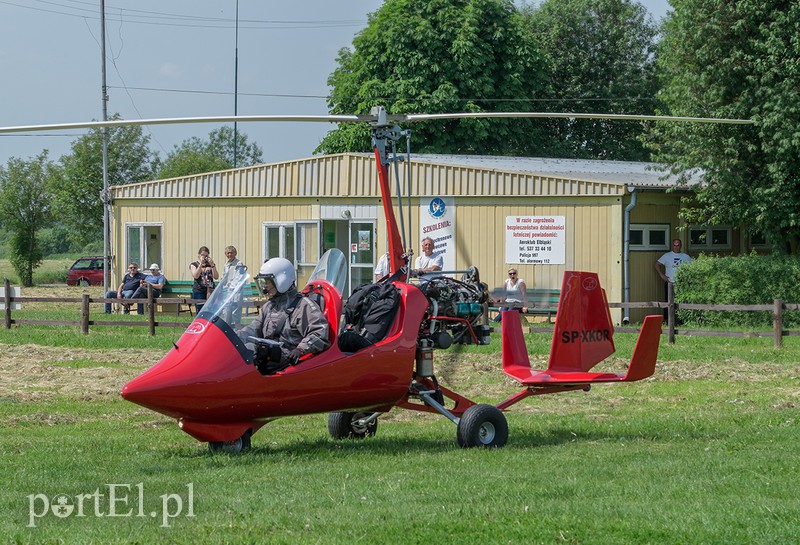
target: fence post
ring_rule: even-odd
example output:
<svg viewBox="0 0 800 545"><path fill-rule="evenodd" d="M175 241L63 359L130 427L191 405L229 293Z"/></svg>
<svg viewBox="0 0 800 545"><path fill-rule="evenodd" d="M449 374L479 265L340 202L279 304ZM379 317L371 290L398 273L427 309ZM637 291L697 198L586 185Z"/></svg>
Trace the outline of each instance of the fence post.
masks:
<svg viewBox="0 0 800 545"><path fill-rule="evenodd" d="M782 345L783 327L782 325L783 305L783 300L779 299L775 299L773 305L773 317L774 339L774 347L779 349Z"/></svg>
<svg viewBox="0 0 800 545"><path fill-rule="evenodd" d="M150 334L150 336L155 336L155 308L153 294L153 289L151 285L147 284L148 315Z"/></svg>
<svg viewBox="0 0 800 545"><path fill-rule="evenodd" d="M9 279L5 277L4 282L4 294L5 316L5 328L10 330L11 326L11 288Z"/></svg>
<svg viewBox="0 0 800 545"><path fill-rule="evenodd" d="M81 316L81 331L84 335L88 335L89 331L89 293L84 293L82 297Z"/></svg>
<svg viewBox="0 0 800 545"><path fill-rule="evenodd" d="M675 321L676 323L675 314L674 285L672 282L667 282L668 304L667 306L668 314L668 344L675 344Z"/></svg>

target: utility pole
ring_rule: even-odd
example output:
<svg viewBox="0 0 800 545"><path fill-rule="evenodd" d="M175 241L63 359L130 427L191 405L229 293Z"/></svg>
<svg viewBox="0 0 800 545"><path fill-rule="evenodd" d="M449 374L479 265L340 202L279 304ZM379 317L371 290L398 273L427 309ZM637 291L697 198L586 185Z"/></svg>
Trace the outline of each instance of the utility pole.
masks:
<svg viewBox="0 0 800 545"><path fill-rule="evenodd" d="M234 116L238 116L238 39L239 17L239 1L236 0L235 31L235 65L234 84L235 88L234 93ZM237 168L238 164L237 151L237 122L234 120L233 141L233 168Z"/></svg>
<svg viewBox="0 0 800 545"><path fill-rule="evenodd" d="M103 180L103 189L100 196L103 204L103 239L104 243L103 278L104 294L109 290L110 280L110 200L108 189L108 164L107 141L107 127L102 127L102 158ZM105 17L104 0L100 0L101 40L101 53L102 87L101 91L102 97L102 117L103 121L107 121L108 117L107 110L108 97L106 79L106 54Z"/></svg>

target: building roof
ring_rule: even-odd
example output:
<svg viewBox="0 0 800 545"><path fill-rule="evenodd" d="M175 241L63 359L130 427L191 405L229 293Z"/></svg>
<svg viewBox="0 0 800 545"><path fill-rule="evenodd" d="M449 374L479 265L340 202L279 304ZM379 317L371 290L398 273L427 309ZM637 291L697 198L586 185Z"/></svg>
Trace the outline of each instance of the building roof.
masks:
<svg viewBox="0 0 800 545"><path fill-rule="evenodd" d="M662 190L676 186L678 178L654 163L590 160L456 155L411 154L412 195L507 196L620 196L631 188ZM379 197L374 155L367 153L344 153L193 175L184 177L113 186L111 190L113 199L218 198L339 196ZM401 164L401 176L405 179L406 164Z"/></svg>
<svg viewBox="0 0 800 545"><path fill-rule="evenodd" d="M659 163L595 160L490 156L460 155L412 154L411 158L412 162L436 163L458 166L534 174L538 176L579 180L619 183L641 188L671 188L677 184L678 176L670 174L666 166Z"/></svg>

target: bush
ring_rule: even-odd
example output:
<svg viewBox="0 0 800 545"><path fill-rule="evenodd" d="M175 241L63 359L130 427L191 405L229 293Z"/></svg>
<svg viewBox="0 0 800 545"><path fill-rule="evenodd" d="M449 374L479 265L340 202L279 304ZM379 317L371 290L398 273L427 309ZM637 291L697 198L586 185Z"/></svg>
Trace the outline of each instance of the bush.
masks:
<svg viewBox="0 0 800 545"><path fill-rule="evenodd" d="M676 275L675 298L677 303L712 304L772 304L775 298L788 303L800 303L800 258L793 256L766 256L750 255L737 257L711 257L703 256L679 268ZM708 311L680 310L677 315L686 324L695 326L759 328L772 326L772 311ZM791 328L800 324L800 312L784 313L784 325Z"/></svg>

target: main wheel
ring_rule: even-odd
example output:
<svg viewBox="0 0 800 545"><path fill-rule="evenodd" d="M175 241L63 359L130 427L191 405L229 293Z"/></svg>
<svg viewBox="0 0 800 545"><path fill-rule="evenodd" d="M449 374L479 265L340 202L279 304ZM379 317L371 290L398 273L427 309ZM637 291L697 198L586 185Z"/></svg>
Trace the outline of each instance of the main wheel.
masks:
<svg viewBox="0 0 800 545"><path fill-rule="evenodd" d="M507 443L508 433L508 426L504 414L494 406L485 404L478 404L470 407L464 412L457 426L457 439L460 446L466 448L476 447L493 448L503 447Z"/></svg>
<svg viewBox="0 0 800 545"><path fill-rule="evenodd" d="M358 424L358 420L367 417L371 413L359 412L337 412L328 414L328 429L330 436L334 439L362 439L368 436L374 436L376 432L379 420L375 419L365 425Z"/></svg>
<svg viewBox="0 0 800 545"><path fill-rule="evenodd" d="M247 430L242 436L232 441L218 442L209 442L209 448L212 453L220 453L237 454L249 450L251 446L251 431Z"/></svg>

